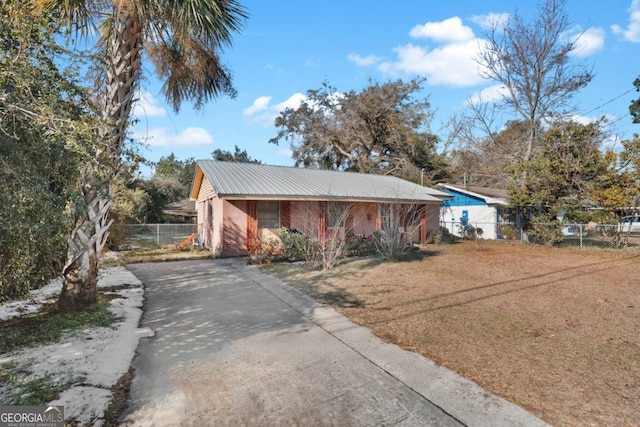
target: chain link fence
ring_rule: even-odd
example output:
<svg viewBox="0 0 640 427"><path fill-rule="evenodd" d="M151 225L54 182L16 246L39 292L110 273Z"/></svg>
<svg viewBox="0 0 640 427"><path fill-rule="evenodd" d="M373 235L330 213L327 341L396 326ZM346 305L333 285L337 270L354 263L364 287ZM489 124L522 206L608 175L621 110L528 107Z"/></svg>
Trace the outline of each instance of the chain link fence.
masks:
<svg viewBox="0 0 640 427"><path fill-rule="evenodd" d="M621 232L618 224L549 224L538 224L535 229L524 229L511 224L501 224L485 222L470 222L466 224L442 221L440 227L443 239L471 239L511 241L515 243L546 244L561 247L616 249L624 248L640 250L640 233ZM186 241L190 244L201 242L201 225L197 224L115 224L111 226L108 246L114 250L129 250L141 248L157 248L180 244Z"/></svg>
<svg viewBox="0 0 640 427"><path fill-rule="evenodd" d="M169 245L179 245L188 239L192 240L194 234L199 234L199 224L113 224L110 229L108 245L112 250L129 250L143 248L154 248L165 247ZM191 240L187 243L191 244Z"/></svg>
<svg viewBox="0 0 640 427"><path fill-rule="evenodd" d="M623 248L640 250L640 233L622 232L619 224L597 224L593 223L585 224L537 224L535 229L525 229L512 224L501 224L485 222L470 222L466 224L459 222L440 222L443 238L483 239L511 241L516 243L543 244L549 244L559 247L577 247L581 249L591 248L612 249L619 249Z"/></svg>

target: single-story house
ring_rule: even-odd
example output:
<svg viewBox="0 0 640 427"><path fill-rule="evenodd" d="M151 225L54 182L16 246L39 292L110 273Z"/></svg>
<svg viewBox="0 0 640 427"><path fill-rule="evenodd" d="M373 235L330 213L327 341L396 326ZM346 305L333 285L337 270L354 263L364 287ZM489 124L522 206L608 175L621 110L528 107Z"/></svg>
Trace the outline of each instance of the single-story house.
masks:
<svg viewBox="0 0 640 427"><path fill-rule="evenodd" d="M461 226L468 224L475 228L482 228L482 237L486 239L495 239L503 237L500 231L501 226L507 224L513 225L517 223L516 211L509 207L507 200L507 190L469 185L457 185L441 183L436 185L452 197L441 204L441 225L454 235L461 236Z"/></svg>
<svg viewBox="0 0 640 427"><path fill-rule="evenodd" d="M173 223L179 222L186 223L195 223L197 217L196 202L189 199L184 199L182 200L165 205L162 209L162 214L167 217L170 218Z"/></svg>
<svg viewBox="0 0 640 427"><path fill-rule="evenodd" d="M224 256L252 253L258 239L276 239L278 229L284 228L319 237L339 235L343 237L356 236L367 238L393 218L400 231L413 242L424 242L430 234L439 230L439 212L441 202L450 196L443 192L391 176L308 169L250 163L201 160L197 162L190 198L196 201L197 221L200 226L203 244L215 253Z"/></svg>

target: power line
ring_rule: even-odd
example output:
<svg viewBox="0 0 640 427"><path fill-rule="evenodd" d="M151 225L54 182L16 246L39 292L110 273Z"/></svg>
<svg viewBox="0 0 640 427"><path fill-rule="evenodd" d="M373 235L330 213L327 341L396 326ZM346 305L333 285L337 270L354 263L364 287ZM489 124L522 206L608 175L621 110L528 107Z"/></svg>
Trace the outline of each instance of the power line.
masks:
<svg viewBox="0 0 640 427"><path fill-rule="evenodd" d="M585 115L587 115L597 110L614 101L626 95L635 90L636 89L629 89L621 94L607 101L600 105L585 113Z"/></svg>
<svg viewBox="0 0 640 427"><path fill-rule="evenodd" d="M607 121L604 125L603 127L608 127L614 124L623 119L627 118L627 116L623 115L618 116L615 120L611 121Z"/></svg>

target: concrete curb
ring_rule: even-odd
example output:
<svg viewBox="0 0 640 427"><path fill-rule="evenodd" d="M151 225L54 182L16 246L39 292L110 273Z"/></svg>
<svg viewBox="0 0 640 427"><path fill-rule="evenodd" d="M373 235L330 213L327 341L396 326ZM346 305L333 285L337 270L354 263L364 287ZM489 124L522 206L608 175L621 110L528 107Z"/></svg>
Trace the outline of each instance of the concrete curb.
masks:
<svg viewBox="0 0 640 427"><path fill-rule="evenodd" d="M396 345L383 342L368 329L355 324L329 306L318 304L310 297L287 285L279 279L264 273L258 267L248 265L243 261L232 262L233 267L282 301L383 370L465 425L494 427L499 426L545 426L549 425L517 405L497 396L487 393L477 384L460 376L452 371L440 366L418 354L404 350Z"/></svg>

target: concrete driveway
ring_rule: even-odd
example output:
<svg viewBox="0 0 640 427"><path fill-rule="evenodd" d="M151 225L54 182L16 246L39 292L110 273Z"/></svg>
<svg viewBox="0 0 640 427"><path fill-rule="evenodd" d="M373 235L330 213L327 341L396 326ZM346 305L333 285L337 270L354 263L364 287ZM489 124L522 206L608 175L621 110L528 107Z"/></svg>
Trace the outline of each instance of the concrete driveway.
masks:
<svg viewBox="0 0 640 427"><path fill-rule="evenodd" d="M352 323L329 307L317 305L309 298L240 259L224 259L159 263L137 264L128 267L145 285L146 304L141 326L152 328L155 337L141 339L133 365L135 375L132 383L128 409L122 416L123 426L210 426L214 425L279 426L438 426L461 425L484 426L546 425L517 406L485 393L476 385L418 355L380 341L367 330Z"/></svg>

